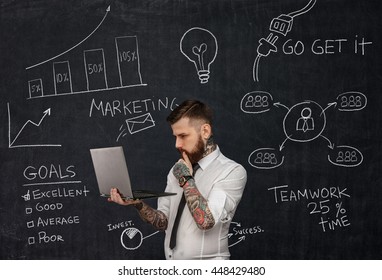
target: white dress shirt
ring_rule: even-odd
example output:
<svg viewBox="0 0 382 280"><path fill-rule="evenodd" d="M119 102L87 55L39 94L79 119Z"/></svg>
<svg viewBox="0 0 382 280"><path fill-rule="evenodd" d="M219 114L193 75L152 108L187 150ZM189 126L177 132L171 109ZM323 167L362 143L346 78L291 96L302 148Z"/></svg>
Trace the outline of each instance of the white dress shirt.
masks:
<svg viewBox="0 0 382 280"><path fill-rule="evenodd" d="M179 225L177 235L176 247L172 250L169 247L171 233L180 200L184 190L179 186L178 181L173 174L171 169L168 175L166 191L178 193L174 196L160 197L158 200L158 210L162 211L168 218L168 225L164 245L166 259L229 259L230 255L228 248L228 233L231 221L234 215L243 193L247 178L246 170L239 164L225 157L220 151L219 146L214 152L213 152L199 161L200 167L194 176L196 186L202 195L207 201L215 221L214 227L209 230L202 230L198 228L187 206L184 209Z"/></svg>

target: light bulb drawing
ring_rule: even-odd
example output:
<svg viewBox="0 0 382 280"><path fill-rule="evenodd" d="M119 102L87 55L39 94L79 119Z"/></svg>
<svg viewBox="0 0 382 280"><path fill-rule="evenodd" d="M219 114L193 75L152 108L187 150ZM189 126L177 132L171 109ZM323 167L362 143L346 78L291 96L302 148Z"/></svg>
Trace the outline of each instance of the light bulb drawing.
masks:
<svg viewBox="0 0 382 280"><path fill-rule="evenodd" d="M200 82L200 83L204 84L208 82L210 75L210 66L214 61L217 55L218 47L217 40L215 36L209 31L205 29L198 27L193 27L185 32L180 41L180 51L189 61L194 63Z"/></svg>

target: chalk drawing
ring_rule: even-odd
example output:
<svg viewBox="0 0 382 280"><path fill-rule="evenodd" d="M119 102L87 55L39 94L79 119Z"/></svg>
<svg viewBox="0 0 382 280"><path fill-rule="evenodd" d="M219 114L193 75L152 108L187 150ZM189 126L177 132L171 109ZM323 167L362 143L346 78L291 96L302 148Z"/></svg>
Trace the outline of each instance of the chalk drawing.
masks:
<svg viewBox="0 0 382 280"><path fill-rule="evenodd" d="M8 148L12 148L31 147L59 147L63 145L59 144L27 144L19 145L15 144L15 143L22 133L26 127L32 125L30 126L40 127L42 123L46 117L50 116L51 112L50 108L46 110L43 112L43 116L41 118L38 122L34 122L31 120L27 120L25 123L13 139L12 140L11 133L11 116L10 107L9 103L7 103L8 115L8 140L9 138L8 144Z"/></svg>
<svg viewBox="0 0 382 280"><path fill-rule="evenodd" d="M272 19L269 30L272 32L265 38L261 38L259 41L259 45L257 48L257 56L255 59L253 66L253 78L255 82L259 82L259 65L261 57L266 57L272 52L277 52L277 48L276 43L279 38L279 35L286 36L292 29L293 22L294 18L301 15L306 13L312 9L316 2L316 0L310 0L308 4L303 8L299 10L292 12L288 14L283 14L273 19Z"/></svg>
<svg viewBox="0 0 382 280"><path fill-rule="evenodd" d="M218 46L216 37L208 30L203 28L197 27L193 27L185 32L180 41L180 51L189 61L193 63L196 69L201 84L209 83L208 82L210 75L210 66L214 61L217 55L218 50Z"/></svg>
<svg viewBox="0 0 382 280"><path fill-rule="evenodd" d="M244 113L251 114L255 114L268 112L273 108L282 108L288 111L283 120L283 130L286 137L279 146L279 149L267 147L268 148L259 148L253 151L249 156L248 161L251 166L260 169L270 169L278 167L282 165L284 161L284 157L282 152L287 142L290 141L302 143L312 141L316 139L323 139L329 143L328 161L334 165L342 167L355 167L359 165L363 162L363 156L360 150L354 147L346 145L336 145L323 134L326 126L326 111L330 108L335 108L341 112L352 112L361 110L367 106L367 98L363 93L352 91L343 93L338 95L335 102L328 103L326 107L322 108L319 104L311 100L307 100L296 104L290 108L279 102L275 102L269 93L261 91L254 91L244 95L240 104L241 109Z"/></svg>

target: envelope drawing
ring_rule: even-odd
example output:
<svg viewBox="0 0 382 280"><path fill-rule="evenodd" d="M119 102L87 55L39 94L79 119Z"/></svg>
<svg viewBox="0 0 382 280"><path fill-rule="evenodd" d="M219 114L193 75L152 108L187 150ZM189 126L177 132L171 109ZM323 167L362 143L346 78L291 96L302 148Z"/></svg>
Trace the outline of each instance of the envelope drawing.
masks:
<svg viewBox="0 0 382 280"><path fill-rule="evenodd" d="M147 129L155 126L155 123L150 113L146 113L146 114L128 119L126 119L127 126L130 133L131 134L133 134Z"/></svg>

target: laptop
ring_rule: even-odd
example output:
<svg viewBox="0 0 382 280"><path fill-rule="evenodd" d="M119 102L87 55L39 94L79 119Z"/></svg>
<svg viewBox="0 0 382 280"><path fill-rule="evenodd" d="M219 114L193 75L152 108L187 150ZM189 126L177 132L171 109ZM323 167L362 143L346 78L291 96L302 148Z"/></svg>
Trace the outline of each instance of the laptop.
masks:
<svg viewBox="0 0 382 280"><path fill-rule="evenodd" d="M132 188L127 165L124 154L123 147L119 146L117 147L110 147L90 149L90 152L94 168L98 184L100 195L104 197L110 197L110 189L114 187L118 189L124 199L140 199L155 198L163 196L175 195L177 193L162 192L158 192L147 190L132 190Z"/></svg>

